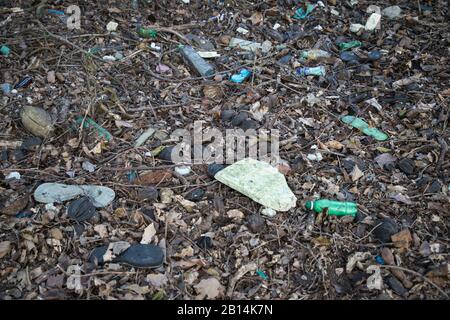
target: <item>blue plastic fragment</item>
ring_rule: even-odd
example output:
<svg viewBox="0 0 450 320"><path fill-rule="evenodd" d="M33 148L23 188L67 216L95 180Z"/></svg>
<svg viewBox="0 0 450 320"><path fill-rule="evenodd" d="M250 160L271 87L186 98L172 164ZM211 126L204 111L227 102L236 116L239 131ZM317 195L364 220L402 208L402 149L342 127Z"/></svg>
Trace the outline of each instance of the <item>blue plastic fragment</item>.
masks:
<svg viewBox="0 0 450 320"><path fill-rule="evenodd" d="M246 69L241 69L238 74L235 74L231 76L230 80L235 83L241 83L245 80L251 75L251 71L250 71Z"/></svg>
<svg viewBox="0 0 450 320"><path fill-rule="evenodd" d="M18 213L14 216L17 218L29 218L35 214L31 211L22 211Z"/></svg>
<svg viewBox="0 0 450 320"><path fill-rule="evenodd" d="M30 76L26 76L26 77L22 79L19 83L14 86L14 89L18 89L24 87L28 85L32 82L32 77Z"/></svg>
<svg viewBox="0 0 450 320"><path fill-rule="evenodd" d="M12 85L8 83L4 83L0 85L1 89L4 94L9 94L11 92L12 86Z"/></svg>
<svg viewBox="0 0 450 320"><path fill-rule="evenodd" d="M52 9L48 9L47 12L49 14L61 15L65 15L64 11Z"/></svg>
<svg viewBox="0 0 450 320"><path fill-rule="evenodd" d="M137 171L135 170L130 170L132 171L128 171L127 176L128 176L128 180L131 182L135 180L136 178L137 180Z"/></svg>
<svg viewBox="0 0 450 320"><path fill-rule="evenodd" d="M384 265L385 263L384 259L380 256L378 254L375 258L376 262L381 265Z"/></svg>

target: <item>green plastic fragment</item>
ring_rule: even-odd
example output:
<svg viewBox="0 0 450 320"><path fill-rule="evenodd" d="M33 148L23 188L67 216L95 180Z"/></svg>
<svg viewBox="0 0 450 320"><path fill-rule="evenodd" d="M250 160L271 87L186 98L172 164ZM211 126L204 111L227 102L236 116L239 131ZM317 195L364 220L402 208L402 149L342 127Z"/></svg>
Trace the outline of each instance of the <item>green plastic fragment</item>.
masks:
<svg viewBox="0 0 450 320"><path fill-rule="evenodd" d="M5 45L3 45L0 47L0 51L1 55L6 56L8 56L10 53L10 48Z"/></svg>
<svg viewBox="0 0 450 320"><path fill-rule="evenodd" d="M260 269L257 269L256 271L257 275L261 277L262 279L267 281L269 279L267 275Z"/></svg>
<svg viewBox="0 0 450 320"><path fill-rule="evenodd" d="M83 127L85 128L94 127L97 131L97 132L100 137L104 137L107 141L110 141L112 139L112 135L105 129L98 124L92 119L88 117L87 117L84 122ZM83 117L82 116L78 116L76 119L76 123L80 125L83 121Z"/></svg>
<svg viewBox="0 0 450 320"><path fill-rule="evenodd" d="M388 139L389 137L387 134L375 128L371 128L365 121L359 118L352 116L345 116L341 118L341 121L351 126L360 130L365 134L374 138L379 141L383 141Z"/></svg>
<svg viewBox="0 0 450 320"><path fill-rule="evenodd" d="M313 11L316 6L316 5L308 3L307 6L306 10L305 10L301 7L296 10L294 15L293 18L297 19L302 20L306 19L309 14Z"/></svg>
<svg viewBox="0 0 450 320"><path fill-rule="evenodd" d="M362 46L362 43L359 41L351 41L349 42L345 42L339 43L339 47L341 51L345 51L349 49Z"/></svg>
<svg viewBox="0 0 450 320"><path fill-rule="evenodd" d="M144 38L151 38L155 39L157 36L157 32L155 29L149 28L140 27L138 30L139 37L140 36Z"/></svg>
<svg viewBox="0 0 450 320"><path fill-rule="evenodd" d="M304 204L306 208L312 210L317 213L320 213L327 209L327 215L343 216L348 215L355 217L357 213L357 204L352 202L344 202L325 199L321 199L313 201L308 201Z"/></svg>

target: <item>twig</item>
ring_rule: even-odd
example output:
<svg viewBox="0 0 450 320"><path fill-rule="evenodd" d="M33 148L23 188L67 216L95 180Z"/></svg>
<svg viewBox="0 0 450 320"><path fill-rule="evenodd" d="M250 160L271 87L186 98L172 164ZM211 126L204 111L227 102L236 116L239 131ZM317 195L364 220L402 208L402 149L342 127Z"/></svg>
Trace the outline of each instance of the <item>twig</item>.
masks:
<svg viewBox="0 0 450 320"><path fill-rule="evenodd" d="M388 268L400 270L413 274L421 278L426 282L433 286L434 287L444 296L449 300L450 300L450 297L438 286L430 280L425 276L413 270L398 266L384 265L379 265L379 267L384 268Z"/></svg>

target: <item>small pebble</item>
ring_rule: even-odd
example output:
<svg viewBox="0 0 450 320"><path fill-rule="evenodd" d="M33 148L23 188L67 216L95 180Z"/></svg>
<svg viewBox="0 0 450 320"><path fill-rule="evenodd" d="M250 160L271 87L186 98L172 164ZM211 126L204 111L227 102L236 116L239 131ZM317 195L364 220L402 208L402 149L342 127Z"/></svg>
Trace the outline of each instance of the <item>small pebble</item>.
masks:
<svg viewBox="0 0 450 320"><path fill-rule="evenodd" d="M412 175L414 172L415 166L414 161L408 158L404 158L398 162L397 165L400 170L404 173L408 175Z"/></svg>
<svg viewBox="0 0 450 320"><path fill-rule="evenodd" d="M248 118L248 113L246 112L240 112L239 114L235 116L231 122L232 125L235 126L239 126L242 122Z"/></svg>
<svg viewBox="0 0 450 320"><path fill-rule="evenodd" d="M374 229L373 233L376 239L382 242L382 243L386 243L391 242L391 236L396 233L397 233L399 229L395 222L391 219L389 218L385 218L385 219L377 221L376 224L377 225L381 223L378 227Z"/></svg>
<svg viewBox="0 0 450 320"><path fill-rule="evenodd" d="M153 201L157 200L158 196L158 189L152 186L147 186L149 187L140 188L138 191L138 192L137 196L139 200L148 200Z"/></svg>
<svg viewBox="0 0 450 320"><path fill-rule="evenodd" d="M221 113L221 120L227 122L231 121L236 115L236 112L233 110L222 110Z"/></svg>
<svg viewBox="0 0 450 320"><path fill-rule="evenodd" d="M263 230L265 222L263 218L260 215L256 214L251 214L247 219L247 226L251 232L255 233L259 233Z"/></svg>
<svg viewBox="0 0 450 320"><path fill-rule="evenodd" d="M213 246L213 242L211 238L207 236L201 236L196 242L199 247L205 250L207 249L211 249Z"/></svg>
<svg viewBox="0 0 450 320"><path fill-rule="evenodd" d="M202 199L205 193L204 189L200 188L198 188L188 193L185 198L186 199L190 201L198 201Z"/></svg>

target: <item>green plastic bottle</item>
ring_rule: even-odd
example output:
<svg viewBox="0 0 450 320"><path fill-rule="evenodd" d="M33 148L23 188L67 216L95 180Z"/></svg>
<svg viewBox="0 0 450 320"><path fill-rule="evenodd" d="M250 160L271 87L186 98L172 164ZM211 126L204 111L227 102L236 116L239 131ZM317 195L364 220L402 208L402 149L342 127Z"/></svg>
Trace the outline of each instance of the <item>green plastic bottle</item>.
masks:
<svg viewBox="0 0 450 320"><path fill-rule="evenodd" d="M322 212L324 209L328 209L328 215L332 215L341 216L347 215L356 216L357 212L357 204L352 202L343 202L324 199L313 201L307 201L305 205L306 208L314 211L318 213Z"/></svg>
<svg viewBox="0 0 450 320"><path fill-rule="evenodd" d="M339 43L339 47L341 51L344 51L353 48L362 46L362 43L359 41L352 41L348 42L345 42Z"/></svg>
<svg viewBox="0 0 450 320"><path fill-rule="evenodd" d="M156 38L157 36L157 32L155 29L149 28L139 27L138 30L138 34L143 38Z"/></svg>

